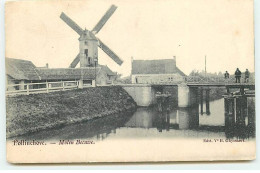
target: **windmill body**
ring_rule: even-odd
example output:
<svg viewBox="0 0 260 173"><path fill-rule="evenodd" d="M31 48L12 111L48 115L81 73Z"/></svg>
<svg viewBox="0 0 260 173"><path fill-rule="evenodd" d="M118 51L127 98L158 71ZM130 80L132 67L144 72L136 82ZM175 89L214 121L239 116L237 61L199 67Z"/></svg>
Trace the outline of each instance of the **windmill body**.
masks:
<svg viewBox="0 0 260 173"><path fill-rule="evenodd" d="M98 60L98 41L95 36L88 31L85 30L83 34L80 36L79 41L79 46L80 54L79 52L80 62L80 67L93 67Z"/></svg>
<svg viewBox="0 0 260 173"><path fill-rule="evenodd" d="M116 9L117 7L114 5L112 5L105 14L91 31L90 31L86 29L84 30L71 19L64 13L62 12L60 16L61 19L67 24L76 32L77 32L80 37L79 38L79 53L70 65L70 68L75 68L80 61L80 67L92 67L96 65L95 63L98 63L98 47L99 47L113 60L120 66L123 62L113 51L98 38L95 36L101 29L108 20L112 15Z"/></svg>

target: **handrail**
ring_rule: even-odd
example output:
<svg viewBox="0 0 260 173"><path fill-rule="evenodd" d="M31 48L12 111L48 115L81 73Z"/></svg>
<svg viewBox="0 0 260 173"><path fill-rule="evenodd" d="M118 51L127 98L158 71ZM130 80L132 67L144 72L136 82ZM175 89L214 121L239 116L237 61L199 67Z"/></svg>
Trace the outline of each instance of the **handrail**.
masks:
<svg viewBox="0 0 260 173"><path fill-rule="evenodd" d="M57 82L51 82L33 83L15 84L13 84L7 85L6 90L6 95L24 94L28 94L27 95L31 94L42 93L46 93L55 91L59 91L73 89L77 89L79 86L79 81L61 81ZM19 90L13 89L15 90L9 90L10 87L15 88L13 87L18 87L20 88ZM36 85L41 86L43 87L31 88L30 87L30 86L34 86ZM57 84L60 86L53 86L48 84Z"/></svg>
<svg viewBox="0 0 260 173"><path fill-rule="evenodd" d="M166 79L161 78L160 81L156 80L153 81L152 79L150 80L139 81L138 84L164 84L162 83L174 84L183 83L183 82L191 84L193 83L200 84L210 84L208 83L217 84L223 84L221 83L228 84L232 84L236 83L236 79L232 77L226 79L223 77L213 77L205 76L207 77L197 76L174 76L168 77L167 75ZM240 78L240 83L243 83L254 84L254 81L251 81L245 82L245 78L243 77ZM146 77L148 76L143 76ZM141 75L140 77L142 77Z"/></svg>

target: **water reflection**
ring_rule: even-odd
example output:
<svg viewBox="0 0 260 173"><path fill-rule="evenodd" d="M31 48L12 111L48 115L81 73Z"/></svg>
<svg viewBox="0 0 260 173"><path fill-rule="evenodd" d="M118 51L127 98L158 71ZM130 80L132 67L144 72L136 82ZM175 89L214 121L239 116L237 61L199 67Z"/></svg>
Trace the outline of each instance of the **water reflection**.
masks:
<svg viewBox="0 0 260 173"><path fill-rule="evenodd" d="M201 114L200 104L195 104L194 106L187 108L162 109L161 105L159 110L158 107L148 108L139 108L131 118L125 125L125 127L146 128L156 128L158 132L169 131L172 129L179 130L193 130L198 131L214 132L219 133L224 132L226 138L245 138L254 137L255 129L255 120L254 103L250 103L246 108L241 105L247 105L249 98L247 98L243 101L237 101L236 108L236 116L230 116L225 110L225 106L227 110L231 109L226 107L224 103L224 99L215 100L210 102L211 110L210 114L205 112L206 113ZM239 117L239 110L241 115Z"/></svg>
<svg viewBox="0 0 260 173"><path fill-rule="evenodd" d="M165 137L171 138L182 137L193 138L191 137L200 138L245 138L254 137L255 133L255 123L254 100L247 101L248 109L236 110L237 111L242 111L242 118L234 115L234 101L224 102L224 98L210 102L210 115L204 114L200 114L200 104L195 104L194 106L187 108L170 108L166 106L159 110L157 106L145 108L145 107L138 108L134 113L114 115L93 120L86 122L70 125L55 129L51 129L19 137L14 139L36 139L40 140L75 139L90 139L97 141L118 138L136 138L140 137L145 138L158 138Z"/></svg>
<svg viewBox="0 0 260 173"><path fill-rule="evenodd" d="M118 114L111 116L104 117L76 124L68 125L63 127L52 129L50 129L34 133L12 138L10 139L20 139L31 140L35 139L40 140L55 140L60 139L58 140L80 139L84 139L103 140L107 138L112 134L116 134L116 130L118 127L122 127L127 122L128 122L131 117L132 113L128 113L124 114Z"/></svg>

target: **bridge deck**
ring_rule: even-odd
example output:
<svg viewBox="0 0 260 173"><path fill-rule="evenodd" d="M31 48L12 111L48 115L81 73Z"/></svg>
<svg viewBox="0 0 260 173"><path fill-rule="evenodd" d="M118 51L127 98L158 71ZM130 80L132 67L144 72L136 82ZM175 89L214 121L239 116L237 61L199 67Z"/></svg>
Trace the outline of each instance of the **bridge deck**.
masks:
<svg viewBox="0 0 260 173"><path fill-rule="evenodd" d="M196 86L200 87L201 85L201 87L205 86L209 86L222 87L227 87L238 88L242 87L242 86L247 88L248 87L253 87L256 85L253 83L187 83L188 86Z"/></svg>
<svg viewBox="0 0 260 173"><path fill-rule="evenodd" d="M131 87L137 87L154 86L172 86L185 85L192 87L223 87L238 88L242 87L247 88L253 87L256 85L253 83L191 83L187 82L189 83L161 83L143 84L116 84L120 86Z"/></svg>

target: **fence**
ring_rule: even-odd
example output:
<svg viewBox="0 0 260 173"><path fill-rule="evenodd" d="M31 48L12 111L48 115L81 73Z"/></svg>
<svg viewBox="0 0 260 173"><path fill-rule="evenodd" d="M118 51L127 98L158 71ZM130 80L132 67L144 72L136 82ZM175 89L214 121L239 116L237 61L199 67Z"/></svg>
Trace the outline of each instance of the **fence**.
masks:
<svg viewBox="0 0 260 173"><path fill-rule="evenodd" d="M23 94L25 95L43 93L47 93L57 91L62 91L75 89L79 88L79 81L60 81L58 82L52 82L34 83L16 84L11 85L7 85L6 91L6 95L8 96L15 95L19 94L19 95ZM90 84L84 84L83 87L92 87L92 85Z"/></svg>
<svg viewBox="0 0 260 173"><path fill-rule="evenodd" d="M79 87L79 81L60 81L58 82L49 82L35 83L15 84L11 85L7 85L6 91L6 95L8 96L20 94L29 95L29 94L46 93L57 91L63 91L67 90L78 89ZM170 78L169 81L151 82L148 84L173 84L185 82L188 83L209 84L207 83L218 84L231 84L236 82L235 78L230 78L226 79L218 77L207 77L191 76L187 76L183 77L179 76L175 78ZM90 84L84 84L82 88L91 87L93 86ZM245 79L241 77L240 82L241 83L245 83ZM104 86L113 85L113 82L109 83L111 84L105 85L101 85ZM254 80L250 81L248 82L252 84L253 84ZM138 83L141 84L143 83Z"/></svg>

